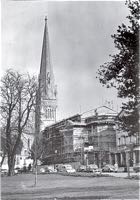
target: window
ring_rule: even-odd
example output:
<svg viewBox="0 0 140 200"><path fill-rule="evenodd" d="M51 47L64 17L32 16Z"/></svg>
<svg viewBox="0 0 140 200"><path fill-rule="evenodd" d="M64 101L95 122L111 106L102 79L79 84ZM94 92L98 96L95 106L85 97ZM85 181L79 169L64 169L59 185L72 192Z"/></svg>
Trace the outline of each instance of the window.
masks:
<svg viewBox="0 0 140 200"><path fill-rule="evenodd" d="M118 138L118 144L120 147L120 138Z"/></svg>

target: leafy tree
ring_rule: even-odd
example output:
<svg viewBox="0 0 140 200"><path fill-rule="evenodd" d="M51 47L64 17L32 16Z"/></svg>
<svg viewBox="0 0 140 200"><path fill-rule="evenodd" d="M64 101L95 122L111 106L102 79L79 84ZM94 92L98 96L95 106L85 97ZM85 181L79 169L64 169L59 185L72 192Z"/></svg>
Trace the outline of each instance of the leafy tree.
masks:
<svg viewBox="0 0 140 200"><path fill-rule="evenodd" d="M8 165L9 169L8 174L9 176L13 174L13 171L15 163L15 156L19 147L20 146L22 133L26 132L26 127L28 127L28 124L31 114L34 110L36 94L36 80L33 76L32 78L28 75L23 75L15 71L11 70L7 70L5 74L1 80L1 94L0 92L1 98L1 118L3 122L5 125L6 150L8 158ZM14 143L13 141L14 138Z"/></svg>
<svg viewBox="0 0 140 200"><path fill-rule="evenodd" d="M131 13L127 17L129 21L129 25L122 24L122 25L118 27L117 33L111 36L114 40L115 47L117 48L118 52L116 55L111 55L112 61L105 63L101 65L98 71L98 76L99 80L102 84L107 86L107 88L114 87L118 90L118 97L125 99L126 103L123 103L122 109L123 109L125 114L120 118L121 125L123 129L125 129L128 133L133 134L137 134L139 130L138 120L139 120L138 106L139 104L139 6L139 1L130 1L130 0L126 2Z"/></svg>

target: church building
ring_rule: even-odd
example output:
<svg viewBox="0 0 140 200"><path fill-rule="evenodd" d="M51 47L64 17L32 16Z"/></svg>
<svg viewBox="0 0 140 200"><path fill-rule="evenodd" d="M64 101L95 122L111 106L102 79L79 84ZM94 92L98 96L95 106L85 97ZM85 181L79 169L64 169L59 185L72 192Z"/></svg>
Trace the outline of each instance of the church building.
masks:
<svg viewBox="0 0 140 200"><path fill-rule="evenodd" d="M47 126L51 124L56 122L56 118L57 98L57 88L55 84L54 76L53 71L51 60L50 50L49 41L49 36L47 24L47 16L45 19L45 24L43 42L41 58L40 71L38 79L38 87L36 103L35 120L35 131L37 135Z"/></svg>

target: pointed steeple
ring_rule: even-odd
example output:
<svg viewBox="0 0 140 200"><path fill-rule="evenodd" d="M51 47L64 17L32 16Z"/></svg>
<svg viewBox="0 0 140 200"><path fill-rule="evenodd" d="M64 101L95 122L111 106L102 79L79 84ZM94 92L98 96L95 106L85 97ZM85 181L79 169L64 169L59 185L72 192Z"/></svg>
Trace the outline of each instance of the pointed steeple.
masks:
<svg viewBox="0 0 140 200"><path fill-rule="evenodd" d="M54 99L57 97L55 96L56 92L55 89L56 91L54 80L54 76L52 66L50 53L49 38L47 23L47 19L45 16L45 25L44 32L43 43L41 59L40 72L39 79L41 91L41 95L43 98L44 99Z"/></svg>
<svg viewBox="0 0 140 200"><path fill-rule="evenodd" d="M45 26L44 31L43 42L41 58L40 70L39 79L39 91L40 107L41 113L40 111L41 117L40 115L41 121L41 130L51 123L54 123L56 120L56 116L57 98L56 100L57 93L56 88L53 71L51 60L50 51L49 41L49 37L47 23L47 19L45 16Z"/></svg>

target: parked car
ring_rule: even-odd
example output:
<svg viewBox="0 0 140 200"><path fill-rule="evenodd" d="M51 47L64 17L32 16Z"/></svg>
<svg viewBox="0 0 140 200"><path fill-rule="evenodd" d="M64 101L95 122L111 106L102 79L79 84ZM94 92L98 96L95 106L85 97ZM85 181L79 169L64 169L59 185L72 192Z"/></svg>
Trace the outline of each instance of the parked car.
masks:
<svg viewBox="0 0 140 200"><path fill-rule="evenodd" d="M87 166L90 170L91 169L92 172L95 172L98 168L99 167L95 164L91 164Z"/></svg>
<svg viewBox="0 0 140 200"><path fill-rule="evenodd" d="M97 168L99 169L94 170L94 173L99 174L103 173L102 172L102 169L101 169Z"/></svg>
<svg viewBox="0 0 140 200"><path fill-rule="evenodd" d="M16 174L20 173L20 169L21 168L17 167L15 168L14 169L14 173Z"/></svg>
<svg viewBox="0 0 140 200"><path fill-rule="evenodd" d="M84 165L80 165L78 169L76 170L79 172L85 172L86 170L86 166Z"/></svg>
<svg viewBox="0 0 140 200"><path fill-rule="evenodd" d="M136 172L140 172L140 163L136 163L133 167L133 170Z"/></svg>
<svg viewBox="0 0 140 200"><path fill-rule="evenodd" d="M57 171L58 170L48 166L48 171L52 173L56 173Z"/></svg>
<svg viewBox="0 0 140 200"><path fill-rule="evenodd" d="M60 172L63 165L64 164L57 164L56 163L55 168L57 171L58 172Z"/></svg>
<svg viewBox="0 0 140 200"><path fill-rule="evenodd" d="M46 170L43 166L41 169L40 167L40 172L41 174L46 173Z"/></svg>
<svg viewBox="0 0 140 200"><path fill-rule="evenodd" d="M46 173L50 173L57 172L57 170L49 167L47 166L41 166L41 169L40 167L39 171L41 174Z"/></svg>
<svg viewBox="0 0 140 200"><path fill-rule="evenodd" d="M89 164L88 166L93 169L98 169L98 166L95 164Z"/></svg>
<svg viewBox="0 0 140 200"><path fill-rule="evenodd" d="M15 173L26 173L27 171L27 170L26 166L22 166L24 167L19 168L21 167L17 167L14 169Z"/></svg>
<svg viewBox="0 0 140 200"><path fill-rule="evenodd" d="M110 164L106 165L102 168L102 172L115 172L115 167L112 165L108 165Z"/></svg>
<svg viewBox="0 0 140 200"><path fill-rule="evenodd" d="M100 170L96 164L91 164L87 166L87 170L88 172L92 172L98 174L100 174L102 172L101 168Z"/></svg>
<svg viewBox="0 0 140 200"><path fill-rule="evenodd" d="M88 166L86 166L85 172L93 172L95 170L93 169Z"/></svg>
<svg viewBox="0 0 140 200"><path fill-rule="evenodd" d="M63 164L65 165L58 165L57 167L57 171L60 172L64 172L73 173L77 171L73 168L72 167L72 166L68 164Z"/></svg>
<svg viewBox="0 0 140 200"><path fill-rule="evenodd" d="M7 169L1 169L1 174L2 176L7 175L8 171Z"/></svg>

